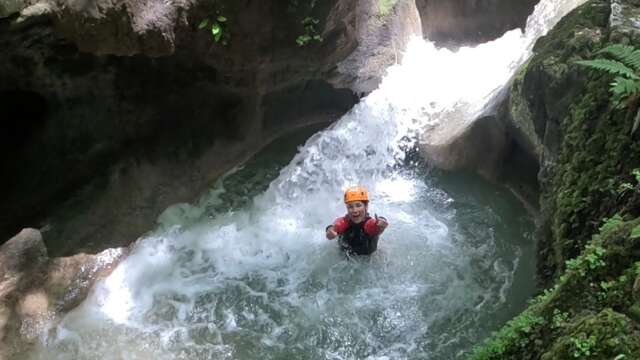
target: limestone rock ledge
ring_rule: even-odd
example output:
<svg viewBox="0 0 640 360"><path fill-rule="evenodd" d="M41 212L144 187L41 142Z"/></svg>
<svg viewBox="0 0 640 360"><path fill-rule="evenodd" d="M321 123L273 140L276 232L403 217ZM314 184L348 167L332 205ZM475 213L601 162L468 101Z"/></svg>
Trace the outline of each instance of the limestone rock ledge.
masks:
<svg viewBox="0 0 640 360"><path fill-rule="evenodd" d="M109 249L95 255L83 254L61 258L49 258L40 231L33 229L24 229L0 247L0 359L8 359L21 352L36 341L64 314L79 304L87 295L95 282L109 274L128 252L126 248Z"/></svg>
<svg viewBox="0 0 640 360"><path fill-rule="evenodd" d="M532 13L535 6L540 0L450 0L446 1L430 0L416 0L423 26L424 37L436 42L446 44L471 44L485 42L499 37L506 31L520 27L524 27L528 15Z"/></svg>

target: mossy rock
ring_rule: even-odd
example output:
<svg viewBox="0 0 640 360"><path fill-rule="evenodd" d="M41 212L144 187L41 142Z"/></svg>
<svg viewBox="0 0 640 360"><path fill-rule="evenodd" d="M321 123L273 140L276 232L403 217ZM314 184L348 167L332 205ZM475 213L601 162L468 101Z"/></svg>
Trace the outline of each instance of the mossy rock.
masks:
<svg viewBox="0 0 640 360"><path fill-rule="evenodd" d="M609 309L604 309L599 314L588 313L582 314L562 336L558 337L549 351L544 353L540 359L545 360L586 359L619 360L640 358L640 334L635 328L632 321L626 316Z"/></svg>
<svg viewBox="0 0 640 360"><path fill-rule="evenodd" d="M556 135L559 121L568 113L569 106L584 90L585 74L579 71L572 61L591 55L595 48L599 48L606 30L610 8L608 2L603 0L592 0L578 8L562 19L548 34L537 41L534 50L534 56L520 68L513 80L509 94L509 122L513 127L519 143L531 154L543 162L547 159L553 160L559 148L560 138Z"/></svg>
<svg viewBox="0 0 640 360"><path fill-rule="evenodd" d="M566 133L551 183L543 192L542 200L545 204L548 211L545 215L551 219L552 253L553 269L561 270L565 261L576 257L584 247L587 241L597 230L605 218L610 218L623 209L629 209L634 206L628 201L636 201L631 197L621 196L618 190L621 184L631 181L631 170L640 166L640 143L632 138L630 134L632 122L627 111L612 109L607 91L608 78L597 75L589 81L585 94L572 108L570 115L562 121Z"/></svg>
<svg viewBox="0 0 640 360"><path fill-rule="evenodd" d="M613 324L608 327L610 337L615 340L621 336L626 339L636 340L637 334L629 329L636 326L635 305L633 300L634 282L640 271L640 238L632 236L634 230L640 226L640 217L626 221L621 217L610 221L594 236L582 254L568 264L566 272L559 278L556 285L533 300L525 311L509 322L484 345L475 349L470 358L474 360L507 360L540 359L543 353L550 359L570 359L575 357L564 357L569 346L557 338L572 336L576 339L573 344L580 344L585 352L592 347L591 343L601 338L593 333L584 332L584 337L578 331L588 318L605 319ZM607 346L599 348L600 353L609 354L617 349L612 339ZM559 357L555 357L553 348L566 349L557 351ZM624 318L624 323L617 320Z"/></svg>
<svg viewBox="0 0 640 360"><path fill-rule="evenodd" d="M599 37L598 32L604 32L608 24L610 12L611 12L610 1L606 0L590 0L577 8L561 19L551 31L546 35L540 38L536 43L533 50L535 54L540 55L545 58L551 55L555 56L561 55L560 60L566 60L576 53L586 49L583 47L588 45L594 41L588 41L590 37L597 36L594 40L598 41Z"/></svg>
<svg viewBox="0 0 640 360"><path fill-rule="evenodd" d="M634 321L639 322L640 322L640 303L636 303L638 304L634 304L629 310L629 317L633 319Z"/></svg>
<svg viewBox="0 0 640 360"><path fill-rule="evenodd" d="M640 132L631 133L635 111L613 107L609 90L612 77L577 65L574 60L593 58L598 50L612 43L608 23L612 3L607 0L591 0L569 14L546 36L538 41L533 57L514 79L510 101L510 111L513 121L521 120L520 127L541 154L541 224L539 235L539 272L549 290L535 299L525 311L506 325L483 346L476 349L470 358L475 360L568 359L640 359L640 335L638 331L640 319L640 224L640 185L631 172L640 166ZM621 184L632 184L632 190L621 192ZM640 6L639 2L626 6Z"/></svg>
<svg viewBox="0 0 640 360"><path fill-rule="evenodd" d="M603 0L593 0L584 4L560 22L557 28L536 45L537 54L532 59L524 78L523 86L525 93L533 93L525 87L548 88L544 94L529 102L538 135L548 139L550 123L558 127L556 135L561 143L555 144L545 140L545 163L541 178L541 205L544 228L539 239L539 272L548 281L561 272L565 261L576 257L601 224L603 219L611 217L618 212L631 210L631 215L637 215L636 196L622 196L618 191L620 184L631 181L631 170L640 166L640 144L631 134L634 114L626 109L616 109L610 100L609 85L612 79L609 75L596 72L575 64L575 60L592 58L595 52L609 44L607 21L610 11L610 2ZM562 47L565 42L570 45Z"/></svg>

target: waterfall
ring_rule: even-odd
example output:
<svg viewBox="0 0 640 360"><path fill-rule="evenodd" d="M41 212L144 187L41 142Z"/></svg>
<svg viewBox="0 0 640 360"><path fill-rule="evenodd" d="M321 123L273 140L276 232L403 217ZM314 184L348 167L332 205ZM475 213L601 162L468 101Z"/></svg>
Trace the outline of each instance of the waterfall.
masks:
<svg viewBox="0 0 640 360"><path fill-rule="evenodd" d="M549 30L563 15L584 1L541 0L523 32L514 29L495 41L455 51L436 48L433 43L416 38L410 42L401 64L390 67L379 88L329 128L312 136L264 192L238 202L239 193L229 198L230 186L242 186L232 173L194 204L180 204L165 210L155 231L137 242L130 256L107 278L97 283L89 297L46 334L29 358L40 359L339 359L444 359L457 358L507 317L522 306L532 287L519 296L514 284L523 279L531 283L533 246L521 218L502 219L510 210L491 208L469 198L456 199L415 166L411 153L420 132L456 118L469 122L493 93L507 82L517 68L530 54L534 41ZM346 186L359 183L369 188L372 198L369 212L387 216L391 225L381 238L378 251L371 257L347 260L334 243L324 238L324 227L345 212L341 194Z"/></svg>

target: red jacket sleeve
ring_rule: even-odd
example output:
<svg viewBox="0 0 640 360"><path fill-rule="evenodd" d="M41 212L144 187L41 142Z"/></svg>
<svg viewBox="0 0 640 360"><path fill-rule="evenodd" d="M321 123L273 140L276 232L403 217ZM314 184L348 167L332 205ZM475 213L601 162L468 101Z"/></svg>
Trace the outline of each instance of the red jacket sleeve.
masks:
<svg viewBox="0 0 640 360"><path fill-rule="evenodd" d="M371 218L365 222L364 227L364 231L370 236L375 236L379 234L380 233L380 229L377 224L376 219L372 218Z"/></svg>
<svg viewBox="0 0 640 360"><path fill-rule="evenodd" d="M342 234L343 233L348 229L349 225L349 221L344 217L340 217L335 220L333 224L335 230L338 234Z"/></svg>

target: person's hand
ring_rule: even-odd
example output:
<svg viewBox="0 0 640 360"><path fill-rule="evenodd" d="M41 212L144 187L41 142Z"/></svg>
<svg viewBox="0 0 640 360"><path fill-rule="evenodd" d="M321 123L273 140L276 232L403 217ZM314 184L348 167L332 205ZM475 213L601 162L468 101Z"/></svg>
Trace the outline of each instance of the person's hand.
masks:
<svg viewBox="0 0 640 360"><path fill-rule="evenodd" d="M375 214L376 223L379 229L380 229L380 233L381 233L385 230L388 225L388 221L383 217L379 217L376 215Z"/></svg>
<svg viewBox="0 0 640 360"><path fill-rule="evenodd" d="M334 226L328 226L326 230L326 236L328 240L331 240L337 237L338 235L339 234L335 231Z"/></svg>

